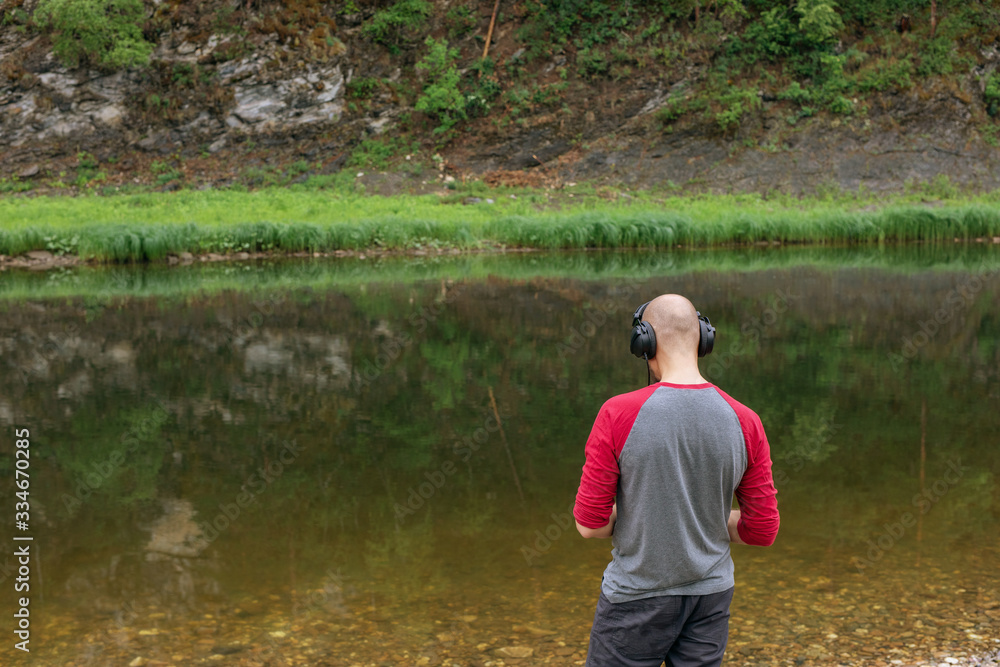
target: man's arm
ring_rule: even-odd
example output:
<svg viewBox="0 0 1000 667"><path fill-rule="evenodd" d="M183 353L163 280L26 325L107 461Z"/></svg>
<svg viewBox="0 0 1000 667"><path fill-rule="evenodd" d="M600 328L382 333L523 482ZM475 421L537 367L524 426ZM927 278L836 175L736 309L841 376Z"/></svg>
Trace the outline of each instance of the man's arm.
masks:
<svg viewBox="0 0 1000 667"><path fill-rule="evenodd" d="M730 542L737 544L746 544L740 536L738 530L738 524L741 517L741 511L737 509L738 510L731 510L727 524Z"/></svg>
<svg viewBox="0 0 1000 667"><path fill-rule="evenodd" d="M615 520L615 503L619 476L619 472L615 442L615 425L609 406L606 402L599 412L585 447L585 460L573 513L580 533L585 537L607 537L611 535Z"/></svg>
<svg viewBox="0 0 1000 667"><path fill-rule="evenodd" d="M608 524L602 527L594 529L583 526L576 520L576 526L580 534L585 538L607 538L612 536L617 515L616 502L613 506L611 515Z"/></svg>
<svg viewBox="0 0 1000 667"><path fill-rule="evenodd" d="M753 411L723 395L735 409L743 431L747 454L747 467L734 493L740 509L732 512L727 523L732 536L734 527L739 543L757 546L769 546L774 543L780 524L780 516L777 508L776 491L773 480L769 443L759 418Z"/></svg>

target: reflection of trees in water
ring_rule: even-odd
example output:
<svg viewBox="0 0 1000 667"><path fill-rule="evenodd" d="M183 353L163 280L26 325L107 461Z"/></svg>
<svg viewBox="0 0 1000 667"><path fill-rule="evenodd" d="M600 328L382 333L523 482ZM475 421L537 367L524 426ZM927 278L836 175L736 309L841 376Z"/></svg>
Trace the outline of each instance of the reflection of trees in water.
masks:
<svg viewBox="0 0 1000 667"><path fill-rule="evenodd" d="M142 582L180 602L235 585L248 572L261 575L260 585L288 582L287 570L266 570L295 552L302 589L317 588L332 562L376 573L398 586L401 567L415 572L408 585L455 586L448 569L460 561L468 543L484 540L512 552L567 504L578 480L583 441L604 398L645 383L645 370L627 354L628 317L639 297L620 282L541 278L515 282L492 279L449 289L442 283L369 286L278 300L259 324L234 335L231 324L254 312L253 297L224 294L173 304L137 299L103 309L87 324L77 303L9 310L0 324L0 368L17 367L46 336L78 323L72 338L64 335L27 386L16 373L0 373L0 423L22 423L30 413L51 419L38 456L38 499L54 514L64 494L104 462L125 431L158 399L169 416L90 494L72 521L63 520L50 552L55 563L72 562L72 549L102 540L78 566L48 568L76 599L105 572L120 582ZM753 272L705 272L649 279L634 287L648 296L669 290L688 294L719 328L718 351L748 335L740 326L774 306L778 288L802 295L766 327L754 329L753 354L736 355L718 384L762 414L777 465L788 469L782 509L792 521L821 500L837 544L853 544L871 526L910 503L920 398L930 396L928 471L956 451L982 466L928 515L927 530L975 532L996 519L995 457L983 455L999 424L985 397L998 393L998 279L955 316L903 371L893 371L888 357L963 277L959 273L794 269ZM248 477L278 456L284 439L309 443L309 448L238 522L205 547L191 527L234 498ZM499 438L491 439L465 460L461 444L490 416L489 390L493 389L527 501L522 507ZM445 461L456 461L457 471L404 527L398 527L392 508ZM608 317L568 358L555 352L592 308L625 298L621 322ZM112 609L142 593L122 584L110 596ZM375 363L379 354L406 335L412 337L387 364ZM357 380L368 363L380 370L372 383ZM217 554L228 566L213 575L210 565Z"/></svg>

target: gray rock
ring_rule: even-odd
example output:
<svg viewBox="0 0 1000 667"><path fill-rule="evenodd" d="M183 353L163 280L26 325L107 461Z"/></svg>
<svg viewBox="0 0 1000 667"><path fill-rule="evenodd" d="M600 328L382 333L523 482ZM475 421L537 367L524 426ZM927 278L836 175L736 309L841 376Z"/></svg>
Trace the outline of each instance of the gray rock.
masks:
<svg viewBox="0 0 1000 667"><path fill-rule="evenodd" d="M59 120L51 126L47 132L43 132L40 138L48 138L53 136L62 138L79 136L83 134L88 134L93 131L93 127L90 123L75 117L70 117L63 120Z"/></svg>
<svg viewBox="0 0 1000 667"><path fill-rule="evenodd" d="M70 98L75 94L78 81L64 74L56 72L47 72L42 74L36 75L42 86L64 97Z"/></svg>
<svg viewBox="0 0 1000 667"><path fill-rule="evenodd" d="M236 106L232 113L245 123L255 123L274 118L280 112L288 106L281 98L281 90L275 85L264 85L236 92L235 96Z"/></svg>
<svg viewBox="0 0 1000 667"><path fill-rule="evenodd" d="M121 123L124 113L123 109L115 105L109 105L102 108L92 115L93 119L109 127L118 127Z"/></svg>
<svg viewBox="0 0 1000 667"><path fill-rule="evenodd" d="M339 67L330 72L322 81L316 82L323 84L320 92L316 97L316 101L320 103L324 103L332 101L338 97L342 97L342 91L344 80Z"/></svg>
<svg viewBox="0 0 1000 667"><path fill-rule="evenodd" d="M18 174L19 178L31 178L35 176L40 172L40 168L37 164L33 164L21 170Z"/></svg>
<svg viewBox="0 0 1000 667"><path fill-rule="evenodd" d="M149 136L139 141L137 144L140 148L146 151L153 151L162 138L161 134L157 133Z"/></svg>
<svg viewBox="0 0 1000 667"><path fill-rule="evenodd" d="M225 147L226 143L226 137L221 137L209 145L207 149L209 153L214 154L218 152Z"/></svg>
<svg viewBox="0 0 1000 667"><path fill-rule="evenodd" d="M343 108L343 104L331 102L310 109L293 119L289 119L288 123L296 125L322 123L324 122L333 123L339 120L342 114Z"/></svg>

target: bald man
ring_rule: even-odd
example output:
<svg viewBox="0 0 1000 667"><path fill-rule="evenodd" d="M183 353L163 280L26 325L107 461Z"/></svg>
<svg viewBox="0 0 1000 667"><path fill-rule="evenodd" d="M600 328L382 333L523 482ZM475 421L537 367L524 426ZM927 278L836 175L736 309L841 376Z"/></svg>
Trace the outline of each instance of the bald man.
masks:
<svg viewBox="0 0 1000 667"><path fill-rule="evenodd" d="M645 358L655 383L642 389L610 398L601 408L585 447L586 459L574 509L577 528L584 538L612 538L612 559L603 576L586 665L592 667L691 667L707 667L721 664L728 636L729 609L734 589L734 568L729 543L770 546L776 537L779 522L768 441L758 415L703 378L698 367L701 328L695 308L683 295L661 295L637 311L633 330L632 353ZM734 495L741 509L732 510Z"/></svg>

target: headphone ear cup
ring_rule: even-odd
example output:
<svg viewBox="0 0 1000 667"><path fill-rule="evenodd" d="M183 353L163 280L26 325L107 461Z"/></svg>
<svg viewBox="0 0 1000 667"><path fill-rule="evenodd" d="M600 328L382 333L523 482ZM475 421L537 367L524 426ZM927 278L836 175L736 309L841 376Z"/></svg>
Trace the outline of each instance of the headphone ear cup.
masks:
<svg viewBox="0 0 1000 667"><path fill-rule="evenodd" d="M698 352L698 357L703 357L711 353L714 347L715 331L715 327L711 325L710 321L706 316L702 316L699 311L697 314L699 320L700 334Z"/></svg>
<svg viewBox="0 0 1000 667"><path fill-rule="evenodd" d="M633 355L639 358L646 359L650 359L655 356L656 348L656 342L655 335L652 328L648 322L643 321L633 327L630 343L630 349Z"/></svg>

